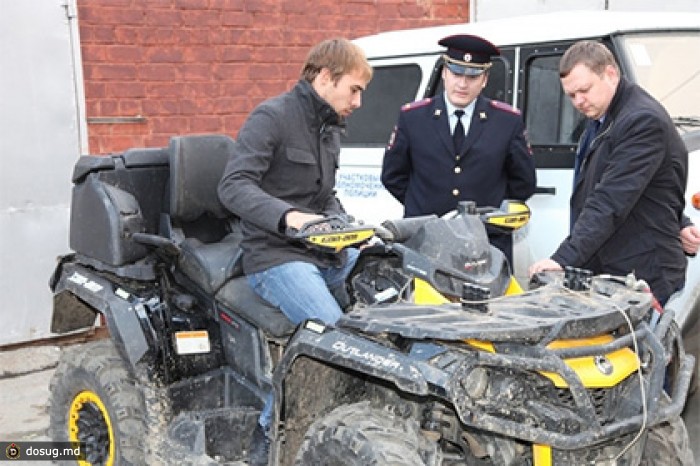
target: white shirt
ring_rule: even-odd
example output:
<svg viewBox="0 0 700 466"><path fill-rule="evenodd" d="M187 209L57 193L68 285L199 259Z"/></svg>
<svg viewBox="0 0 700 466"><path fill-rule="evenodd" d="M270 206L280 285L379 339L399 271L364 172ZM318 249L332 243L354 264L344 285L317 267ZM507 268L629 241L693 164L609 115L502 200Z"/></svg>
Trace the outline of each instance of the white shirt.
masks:
<svg viewBox="0 0 700 466"><path fill-rule="evenodd" d="M444 98L446 104L446 108L448 115L448 119L450 127L450 134L453 134L456 125L458 120L457 116L455 114L455 110L459 110L460 108L454 106L448 99L445 93ZM464 127L465 135L468 134L470 124L476 103L476 98L466 107L461 109L465 112L461 119L463 127Z"/></svg>

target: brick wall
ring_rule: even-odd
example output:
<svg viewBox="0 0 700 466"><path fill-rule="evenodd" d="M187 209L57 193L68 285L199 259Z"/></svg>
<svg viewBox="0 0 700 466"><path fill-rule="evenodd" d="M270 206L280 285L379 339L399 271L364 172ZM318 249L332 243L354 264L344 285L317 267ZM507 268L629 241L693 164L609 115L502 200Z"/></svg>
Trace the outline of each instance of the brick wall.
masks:
<svg viewBox="0 0 700 466"><path fill-rule="evenodd" d="M110 153L133 147L165 146L172 135L189 133L220 132L234 136L250 110L263 99L287 90L298 79L300 68L310 47L320 40L335 36L354 38L383 31L460 22L468 20L468 0L276 0L78 0L79 22L88 123L89 149L91 153Z"/></svg>

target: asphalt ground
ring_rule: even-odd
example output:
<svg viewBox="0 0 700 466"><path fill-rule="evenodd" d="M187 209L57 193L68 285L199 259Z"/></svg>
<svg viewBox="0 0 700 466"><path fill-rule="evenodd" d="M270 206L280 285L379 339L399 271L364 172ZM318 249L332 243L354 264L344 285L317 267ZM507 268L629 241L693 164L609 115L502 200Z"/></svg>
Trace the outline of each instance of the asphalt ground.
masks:
<svg viewBox="0 0 700 466"><path fill-rule="evenodd" d="M48 423L47 404L49 393L49 384L60 355L60 349L55 346L42 346L9 351L0 351L0 442L43 442L50 441L47 435ZM39 465L48 465L49 461L31 461L21 458L4 464ZM6 459L6 451L0 451L1 459Z"/></svg>
<svg viewBox="0 0 700 466"><path fill-rule="evenodd" d="M29 347L6 351L0 350L0 442L43 442L50 441L47 435L48 423L47 405L49 393L49 384L61 353L61 347L48 345ZM700 389L687 402L684 416L697 466L700 466ZM48 461L29 461L22 459L7 462L6 464L25 465L48 465ZM0 462L4 463L5 456L1 456ZM5 455L4 451L0 455Z"/></svg>

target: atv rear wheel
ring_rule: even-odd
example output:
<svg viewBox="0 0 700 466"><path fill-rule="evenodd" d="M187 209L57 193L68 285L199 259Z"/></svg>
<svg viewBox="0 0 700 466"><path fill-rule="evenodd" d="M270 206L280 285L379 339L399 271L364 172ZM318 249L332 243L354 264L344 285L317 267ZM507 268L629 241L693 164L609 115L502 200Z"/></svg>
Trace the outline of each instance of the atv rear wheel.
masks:
<svg viewBox="0 0 700 466"><path fill-rule="evenodd" d="M138 388L134 379L111 341L102 340L64 351L50 386L49 411L50 422L49 433L54 441L82 442L84 446L82 451L86 464L111 466L142 464L145 457L145 406L143 394Z"/></svg>
<svg viewBox="0 0 700 466"><path fill-rule="evenodd" d="M430 441L421 433L417 422L397 417L388 411L371 407L368 401L354 404L341 406L311 425L297 454L295 465L342 466L367 466L371 465L404 466L431 466L440 464L440 455L437 444Z"/></svg>

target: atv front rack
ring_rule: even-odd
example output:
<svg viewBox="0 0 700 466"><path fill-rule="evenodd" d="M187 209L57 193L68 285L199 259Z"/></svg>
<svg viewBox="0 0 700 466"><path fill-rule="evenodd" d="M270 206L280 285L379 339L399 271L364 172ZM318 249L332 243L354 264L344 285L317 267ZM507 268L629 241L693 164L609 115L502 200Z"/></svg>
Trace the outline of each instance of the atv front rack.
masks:
<svg viewBox="0 0 700 466"><path fill-rule="evenodd" d="M470 339L494 342L506 342L511 341L537 343L546 340L589 337L613 331L627 325L627 318L634 325L645 317L651 305L651 295L636 292L623 286L608 282L598 282L593 285L597 291L582 293L574 292L556 283L519 295L500 297L487 300L488 312L472 312L459 304L419 305L408 303L397 303L359 306L342 318L342 325L373 334L386 332L398 334L406 338L460 341Z"/></svg>

